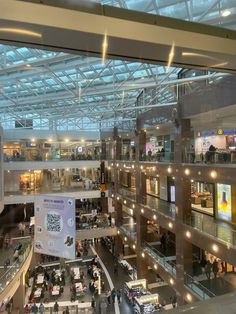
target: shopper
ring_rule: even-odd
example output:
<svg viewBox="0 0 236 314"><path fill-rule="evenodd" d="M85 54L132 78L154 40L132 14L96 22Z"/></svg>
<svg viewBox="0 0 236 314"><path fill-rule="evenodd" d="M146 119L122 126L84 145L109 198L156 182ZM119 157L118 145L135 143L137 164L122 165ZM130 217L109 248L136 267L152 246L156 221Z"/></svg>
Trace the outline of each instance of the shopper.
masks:
<svg viewBox="0 0 236 314"><path fill-rule="evenodd" d="M119 289L118 289L116 293L117 297L117 300L120 305L121 299L121 293Z"/></svg>
<svg viewBox="0 0 236 314"><path fill-rule="evenodd" d="M111 303L111 292L112 291L108 290L106 292L107 302L109 306Z"/></svg>
<svg viewBox="0 0 236 314"><path fill-rule="evenodd" d="M45 312L45 308L42 302L39 307L39 313L42 314Z"/></svg>
<svg viewBox="0 0 236 314"><path fill-rule="evenodd" d="M164 232L161 236L160 243L161 241L161 249L164 254L166 251L167 244L166 241L167 243L166 235Z"/></svg>
<svg viewBox="0 0 236 314"><path fill-rule="evenodd" d="M91 306L94 310L95 312L96 304L95 299L93 295L91 302Z"/></svg>
<svg viewBox="0 0 236 314"><path fill-rule="evenodd" d="M118 275L118 265L116 261L114 263L114 275Z"/></svg>
<svg viewBox="0 0 236 314"><path fill-rule="evenodd" d="M115 303L116 293L115 289L113 287L111 294L113 305Z"/></svg>
<svg viewBox="0 0 236 314"><path fill-rule="evenodd" d="M214 274L214 278L217 278L217 276L219 269L217 260L215 259L212 265L212 270Z"/></svg>
<svg viewBox="0 0 236 314"><path fill-rule="evenodd" d="M25 314L30 313L30 307L27 303L24 308L24 312Z"/></svg>
<svg viewBox="0 0 236 314"><path fill-rule="evenodd" d="M56 301L53 307L54 313L58 313L59 309L59 305L58 305L57 301Z"/></svg>
<svg viewBox="0 0 236 314"><path fill-rule="evenodd" d="M171 302L174 309L176 306L177 299L175 294L171 299Z"/></svg>
<svg viewBox="0 0 236 314"><path fill-rule="evenodd" d="M191 145L190 150L190 162L193 163L195 162L195 150L193 145Z"/></svg>
<svg viewBox="0 0 236 314"><path fill-rule="evenodd" d="M207 279L210 280L211 276L211 272L212 266L211 262L208 260L205 267L205 271Z"/></svg>
<svg viewBox="0 0 236 314"><path fill-rule="evenodd" d="M36 304L35 302L31 308L31 312L35 314L38 313L38 308Z"/></svg>

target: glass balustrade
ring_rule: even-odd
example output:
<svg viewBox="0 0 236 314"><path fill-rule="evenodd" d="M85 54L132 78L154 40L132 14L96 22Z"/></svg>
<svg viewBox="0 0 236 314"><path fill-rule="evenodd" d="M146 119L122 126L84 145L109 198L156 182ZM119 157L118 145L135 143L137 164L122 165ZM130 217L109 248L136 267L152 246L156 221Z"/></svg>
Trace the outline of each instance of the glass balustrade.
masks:
<svg viewBox="0 0 236 314"><path fill-rule="evenodd" d="M135 230L131 230L128 226L125 226L123 225L118 228L128 237L135 241L137 240L137 234Z"/></svg>
<svg viewBox="0 0 236 314"><path fill-rule="evenodd" d="M124 197L125 197L133 201L136 201L136 193L133 191L127 190L129 189L119 188L117 193L121 196Z"/></svg>
<svg viewBox="0 0 236 314"><path fill-rule="evenodd" d="M175 216L175 205L166 201L164 201L158 198L147 195L142 197L141 201L144 206L148 207L153 210L151 211L158 212L159 212L168 217L174 218Z"/></svg>
<svg viewBox="0 0 236 314"><path fill-rule="evenodd" d="M20 249L18 258L11 265L7 266L6 267L5 271L0 278L0 293L4 290L9 283L13 280L16 275L20 270L25 261L29 254L32 246L32 241L31 237L29 237L27 238L21 239L22 248Z"/></svg>
<svg viewBox="0 0 236 314"><path fill-rule="evenodd" d="M162 266L167 272L174 276L176 276L176 266L173 262L168 260L168 257L164 255L159 251L153 247L153 246L146 242L143 243L143 248L145 252L158 262L158 264Z"/></svg>
<svg viewBox="0 0 236 314"><path fill-rule="evenodd" d="M173 162L174 160L174 152L156 152L158 153L146 154L142 154L140 157L140 161L158 162Z"/></svg>
<svg viewBox="0 0 236 314"><path fill-rule="evenodd" d="M235 150L223 149L218 149L215 151L207 151L203 152L195 151L186 151L183 155L183 162L186 163L207 164L235 164L236 162L236 154Z"/></svg>
<svg viewBox="0 0 236 314"><path fill-rule="evenodd" d="M189 275L188 274L184 274L184 282L185 286L186 286L202 300L206 300L216 296L216 295L204 286L199 282Z"/></svg>
<svg viewBox="0 0 236 314"><path fill-rule="evenodd" d="M210 235L226 243L227 244L236 245L236 229L235 229L230 225L229 224L222 221L217 221L212 217L193 211L192 210L191 216L186 220L186 224L187 224L196 229L200 231Z"/></svg>
<svg viewBox="0 0 236 314"><path fill-rule="evenodd" d="M156 262L170 274L175 277L176 277L176 267L175 263L174 263L167 258L169 257L162 254L162 253L153 247L153 246L146 242L143 243L143 248L144 252L154 259ZM205 300L210 298L215 297L215 294L209 290L199 282L196 280L191 276L187 274L184 274L184 283L186 287L187 287L202 300Z"/></svg>
<svg viewBox="0 0 236 314"><path fill-rule="evenodd" d="M85 142L87 143L82 143L74 141L64 142L45 142L39 139L33 139L30 141L21 141L23 140L13 142L9 141L3 144L3 159L5 162L16 161L56 161L73 160L99 160L104 157L101 152L101 147L93 143Z"/></svg>

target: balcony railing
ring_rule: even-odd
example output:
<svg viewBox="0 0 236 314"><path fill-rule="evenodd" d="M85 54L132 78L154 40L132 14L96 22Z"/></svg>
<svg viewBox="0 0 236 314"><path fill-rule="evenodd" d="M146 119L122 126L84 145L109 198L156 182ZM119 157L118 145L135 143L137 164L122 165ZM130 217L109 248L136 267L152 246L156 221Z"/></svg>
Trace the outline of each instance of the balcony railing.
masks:
<svg viewBox="0 0 236 314"><path fill-rule="evenodd" d="M158 162L173 162L174 160L174 153L172 152L157 152L157 153L150 155L142 154L144 155L140 156L140 161Z"/></svg>
<svg viewBox="0 0 236 314"><path fill-rule="evenodd" d="M217 221L212 217L196 212L193 211L190 217L186 220L186 224L204 233L212 236L222 241L227 244L230 244L236 246L236 231L233 227L226 223L221 221Z"/></svg>
<svg viewBox="0 0 236 314"><path fill-rule="evenodd" d="M128 237L135 241L137 240L137 235L136 231L134 231L130 230L127 226L123 226L123 225L118 228Z"/></svg>
<svg viewBox="0 0 236 314"><path fill-rule="evenodd" d="M136 199L136 193L127 189L123 188L119 188L118 193L120 195L123 197L125 197L133 201L137 200Z"/></svg>
<svg viewBox="0 0 236 314"><path fill-rule="evenodd" d="M31 250L32 245L32 241L31 237L29 237L21 241L22 245L22 247L20 251L19 256L15 262L11 265L7 267L6 271L4 273L0 278L0 293L5 289L14 278L19 270L20 270L25 261L29 254Z"/></svg>
<svg viewBox="0 0 236 314"><path fill-rule="evenodd" d="M163 268L170 274L175 277L176 277L176 266L173 262L168 260L167 256L163 255L163 254L148 243L146 242L144 242L143 247L144 251L154 259L158 262L159 265Z"/></svg>
<svg viewBox="0 0 236 314"><path fill-rule="evenodd" d="M193 163L200 164L198 163L204 164L202 163L209 164L235 164L236 162L236 151L224 150L218 150L214 151L205 151L207 152L191 151L185 152L183 155L183 162L186 163Z"/></svg>
<svg viewBox="0 0 236 314"><path fill-rule="evenodd" d="M148 243L144 241L143 246L143 248L144 252L154 259L163 269L174 277L176 277L176 266L173 262L169 261L167 256L163 255L163 254ZM210 298L215 297L215 294L209 290L199 282L189 275L185 273L184 276L184 285L188 288L196 295L197 295L200 300L205 300Z"/></svg>
<svg viewBox="0 0 236 314"><path fill-rule="evenodd" d="M143 196L141 200L142 204L145 206L146 206L153 210L151 211L158 212L159 212L169 218L169 217L174 218L175 216L175 205L166 201L164 201L158 198L150 196Z"/></svg>

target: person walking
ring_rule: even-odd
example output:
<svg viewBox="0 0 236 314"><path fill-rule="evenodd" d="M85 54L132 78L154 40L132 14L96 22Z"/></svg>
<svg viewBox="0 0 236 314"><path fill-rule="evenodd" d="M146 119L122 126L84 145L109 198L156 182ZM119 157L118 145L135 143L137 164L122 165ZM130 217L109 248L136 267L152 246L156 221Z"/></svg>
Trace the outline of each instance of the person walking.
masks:
<svg viewBox="0 0 236 314"><path fill-rule="evenodd" d="M108 305L112 304L111 303L111 291L109 290L107 290L106 295Z"/></svg>
<svg viewBox="0 0 236 314"><path fill-rule="evenodd" d="M118 275L118 265L116 261L114 263L114 275Z"/></svg>
<svg viewBox="0 0 236 314"><path fill-rule="evenodd" d="M208 260L205 267L205 271L207 279L210 280L211 275L211 271L212 265L210 261Z"/></svg>
<svg viewBox="0 0 236 314"><path fill-rule="evenodd" d="M118 304L120 304L121 300L121 291L118 289L116 293L117 297Z"/></svg>
<svg viewBox="0 0 236 314"><path fill-rule="evenodd" d="M69 307L67 305L65 312L65 314L70 314Z"/></svg>
<svg viewBox="0 0 236 314"><path fill-rule="evenodd" d="M217 276L219 269L217 260L215 259L212 265L212 269L214 276L214 278L217 278Z"/></svg>
<svg viewBox="0 0 236 314"><path fill-rule="evenodd" d="M94 313L96 310L96 302L94 296L92 296L91 305L92 309L93 307Z"/></svg>
<svg viewBox="0 0 236 314"><path fill-rule="evenodd" d="M57 313L58 313L59 309L59 305L58 305L57 301L56 301L53 307L54 312Z"/></svg>
<svg viewBox="0 0 236 314"><path fill-rule="evenodd" d="M38 308L36 304L35 302L31 308L31 312L35 314L38 313Z"/></svg>
<svg viewBox="0 0 236 314"><path fill-rule="evenodd" d="M45 308L42 302L39 307L39 313L42 314L45 312Z"/></svg>
<svg viewBox="0 0 236 314"><path fill-rule="evenodd" d="M115 303L116 293L115 289L113 287L111 294L113 305Z"/></svg>
<svg viewBox="0 0 236 314"><path fill-rule="evenodd" d="M160 243L161 241L161 249L164 254L166 251L166 246L167 248L166 241L166 235L164 232L161 236Z"/></svg>
<svg viewBox="0 0 236 314"><path fill-rule="evenodd" d="M30 308L29 304L26 304L24 308L24 312L25 314L30 313Z"/></svg>

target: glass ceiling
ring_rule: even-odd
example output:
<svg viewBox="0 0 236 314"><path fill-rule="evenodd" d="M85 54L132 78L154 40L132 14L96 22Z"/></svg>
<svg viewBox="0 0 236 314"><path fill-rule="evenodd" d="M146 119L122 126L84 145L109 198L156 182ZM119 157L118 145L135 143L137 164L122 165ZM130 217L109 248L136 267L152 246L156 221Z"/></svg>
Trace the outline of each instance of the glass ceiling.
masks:
<svg viewBox="0 0 236 314"><path fill-rule="evenodd" d="M128 9L138 11L165 16L176 18L183 20L191 21L218 26L231 29L236 29L236 0L88 0L88 2L94 2Z"/></svg>
<svg viewBox="0 0 236 314"><path fill-rule="evenodd" d="M175 80L180 69L170 67L167 74L166 67L138 62L130 62L118 60L106 60L104 66L100 58L80 56L70 54L29 48L0 45L0 109L1 123L4 128L15 128L15 120L23 124L25 119L33 119L34 128L47 129L52 125L58 129L93 129L108 128L118 124L127 125L127 128L132 127L137 114L147 110L150 96L148 92L142 106L137 107L137 97L145 88L158 87L159 91L154 99L156 104L176 102L176 94L164 82Z"/></svg>
<svg viewBox="0 0 236 314"><path fill-rule="evenodd" d="M137 116L151 108L165 104L176 104L177 98L176 80L181 69L137 62L107 59L104 65L99 58L28 48L0 45L0 115L1 123L4 128L14 128L16 123L26 125L26 121L32 121L35 129L47 129L52 128L60 130L89 129L95 130L111 128L117 126L126 130L133 129ZM230 0L130 0L88 0L88 1L173 17L232 28L236 30L236 0ZM220 74L208 74L211 81L220 79ZM226 9L231 13L227 16L221 16ZM190 76L189 82L184 82L192 88Z"/></svg>

